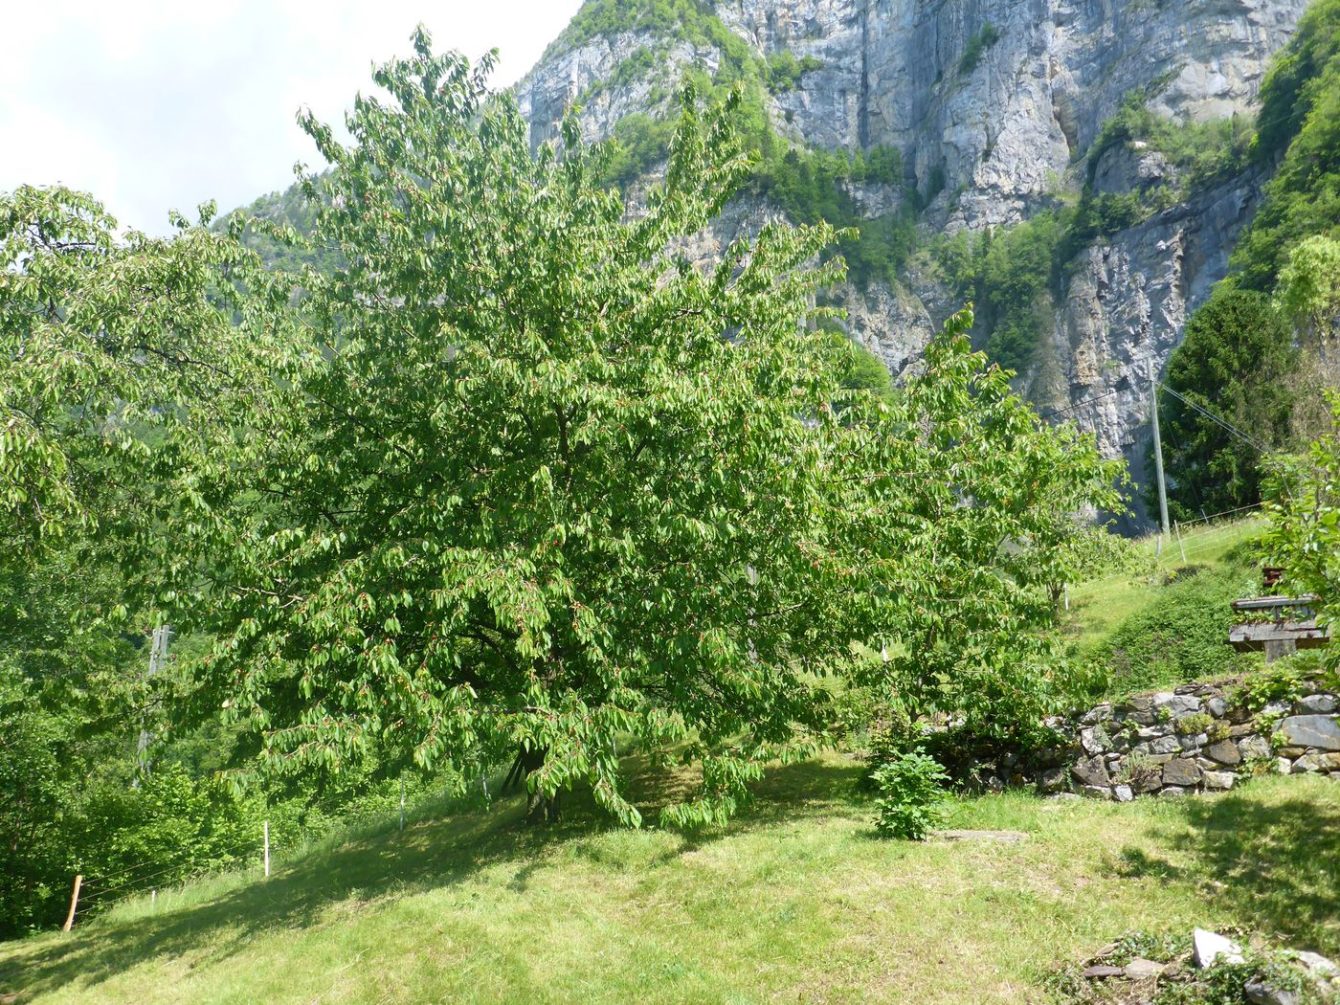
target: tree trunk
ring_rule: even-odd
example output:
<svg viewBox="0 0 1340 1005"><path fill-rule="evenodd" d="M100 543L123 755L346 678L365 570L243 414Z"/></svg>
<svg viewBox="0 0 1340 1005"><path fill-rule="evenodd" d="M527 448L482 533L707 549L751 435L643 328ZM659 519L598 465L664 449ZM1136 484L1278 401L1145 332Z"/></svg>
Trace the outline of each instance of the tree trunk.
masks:
<svg viewBox="0 0 1340 1005"><path fill-rule="evenodd" d="M559 795L547 796L538 791L532 790L527 793L526 823L533 825L555 823L559 818ZM523 749L517 755L512 767L504 784L504 790L521 786L529 774L540 769L544 764L548 750L544 748Z"/></svg>
<svg viewBox="0 0 1340 1005"><path fill-rule="evenodd" d="M559 794L551 796L546 796L537 791L528 792L526 822L530 825L540 825L557 823L560 815Z"/></svg>

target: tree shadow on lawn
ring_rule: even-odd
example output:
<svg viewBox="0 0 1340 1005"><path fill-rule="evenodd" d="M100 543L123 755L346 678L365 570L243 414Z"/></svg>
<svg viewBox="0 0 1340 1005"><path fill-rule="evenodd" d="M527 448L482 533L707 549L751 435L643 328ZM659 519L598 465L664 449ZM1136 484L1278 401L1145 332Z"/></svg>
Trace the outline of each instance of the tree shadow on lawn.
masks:
<svg viewBox="0 0 1340 1005"><path fill-rule="evenodd" d="M1175 862L1131 845L1123 849L1119 868L1122 875L1160 878L1195 884L1212 904L1229 909L1262 935L1282 937L1291 948L1314 950L1330 956L1340 955L1340 810L1322 801L1295 797L1276 802L1259 802L1234 793L1211 799L1191 798L1179 802L1177 820L1190 826L1190 833L1179 826L1156 836L1158 843L1177 853Z"/></svg>
<svg viewBox="0 0 1340 1005"><path fill-rule="evenodd" d="M588 792L568 794L563 823L546 827L526 827L520 796L502 800L490 811L463 812L415 823L398 836L390 824L381 832L353 838L331 849L312 852L277 870L271 878L240 885L198 905L166 910L161 915L130 919L94 920L85 928L0 963L0 998L18 992L18 1004L78 980L92 986L155 957L178 955L209 944L200 963L218 962L246 949L257 937L277 929L304 928L315 924L326 907L353 897L364 900L409 895L459 884L491 865L513 862L521 866L508 888L522 893L545 852L612 828L611 822L595 806ZM774 768L754 788L754 799L729 826L681 835L671 858L731 835L793 819L831 812L851 798L860 766L814 761ZM667 797L681 795L682 780L651 775L645 762L636 765L632 788L648 822Z"/></svg>

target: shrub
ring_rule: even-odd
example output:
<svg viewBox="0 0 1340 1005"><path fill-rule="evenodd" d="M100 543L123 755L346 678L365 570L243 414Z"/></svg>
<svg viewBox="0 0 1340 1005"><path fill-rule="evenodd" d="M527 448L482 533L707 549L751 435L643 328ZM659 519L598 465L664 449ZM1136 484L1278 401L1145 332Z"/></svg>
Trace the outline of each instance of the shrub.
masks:
<svg viewBox="0 0 1340 1005"><path fill-rule="evenodd" d="M965 76L973 72L980 63L984 53L1000 39L1000 32L994 25L988 22L968 41L959 66L959 73Z"/></svg>
<svg viewBox="0 0 1340 1005"><path fill-rule="evenodd" d="M1273 702L1293 702L1302 695L1304 681L1319 671L1321 663L1320 654L1315 652L1301 652L1271 664L1243 680L1232 696L1234 704L1251 712L1257 712Z"/></svg>
<svg viewBox="0 0 1340 1005"><path fill-rule="evenodd" d="M879 795L876 801L877 810L876 829L882 836L910 840L924 840L929 832L942 818L942 805L946 797L945 786L949 779L940 764L930 757L919 753L902 753L877 768L872 777Z"/></svg>
<svg viewBox="0 0 1340 1005"><path fill-rule="evenodd" d="M1296 969L1279 960L1267 958L1250 958L1240 963L1221 962L1195 974L1194 979L1188 982L1164 984L1153 999L1155 1005L1247 1005L1256 1000L1247 995L1245 988L1251 982L1261 982L1281 992L1291 993L1291 1000L1297 1001L1304 987L1302 976ZM1285 998L1271 998L1272 1001L1283 1001Z"/></svg>
<svg viewBox="0 0 1340 1005"><path fill-rule="evenodd" d="M1207 731L1213 723L1213 718L1207 713L1201 712L1188 715L1177 721L1175 730L1179 735L1188 736L1193 736Z"/></svg>
<svg viewBox="0 0 1340 1005"><path fill-rule="evenodd" d="M798 86L804 74L822 68L824 64L816 58L808 55L799 60L789 49L771 54L767 59L767 81L769 90L775 94L787 92Z"/></svg>

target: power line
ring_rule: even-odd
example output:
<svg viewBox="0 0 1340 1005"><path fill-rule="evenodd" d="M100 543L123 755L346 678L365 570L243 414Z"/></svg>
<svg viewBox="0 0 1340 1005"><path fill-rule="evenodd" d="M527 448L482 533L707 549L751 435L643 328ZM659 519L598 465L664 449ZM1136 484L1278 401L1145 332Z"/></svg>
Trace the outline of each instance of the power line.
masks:
<svg viewBox="0 0 1340 1005"><path fill-rule="evenodd" d="M1082 400L1068 406L1054 408L1050 408L1039 414L1044 419L1067 413L1088 404L1106 399L1120 393L1120 389L1114 389L1105 393Z"/></svg>
<svg viewBox="0 0 1340 1005"><path fill-rule="evenodd" d="M1159 381L1158 386L1210 420L1214 422L1233 435L1237 436L1262 453L1268 453L1270 449L1265 446L1221 417L1187 398L1179 392Z"/></svg>

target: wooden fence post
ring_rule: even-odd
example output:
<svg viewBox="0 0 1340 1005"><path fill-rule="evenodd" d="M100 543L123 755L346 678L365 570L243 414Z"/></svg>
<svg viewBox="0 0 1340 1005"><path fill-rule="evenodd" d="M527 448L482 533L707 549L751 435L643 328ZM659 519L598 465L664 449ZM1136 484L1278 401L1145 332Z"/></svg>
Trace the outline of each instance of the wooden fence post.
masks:
<svg viewBox="0 0 1340 1005"><path fill-rule="evenodd" d="M73 883L72 895L68 915L62 929L63 932L70 932L76 916L77 906L83 878L81 874L75 876Z"/></svg>

